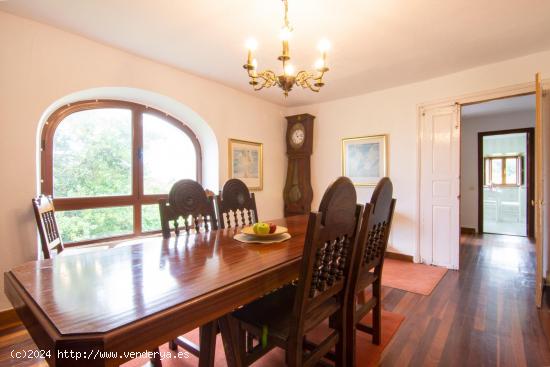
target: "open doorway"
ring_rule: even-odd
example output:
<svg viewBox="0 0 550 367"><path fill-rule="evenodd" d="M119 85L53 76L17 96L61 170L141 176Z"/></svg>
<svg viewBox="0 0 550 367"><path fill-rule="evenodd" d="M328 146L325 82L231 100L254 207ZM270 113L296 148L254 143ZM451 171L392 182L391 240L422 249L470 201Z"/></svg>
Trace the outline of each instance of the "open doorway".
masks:
<svg viewBox="0 0 550 367"><path fill-rule="evenodd" d="M534 156L535 95L526 95L462 106L461 114L460 215L461 231L472 233L490 233L534 237L534 211L531 203L534 197Z"/></svg>
<svg viewBox="0 0 550 367"><path fill-rule="evenodd" d="M550 180L543 180L543 177L550 177L550 166L547 159L550 143L550 93L544 94L540 73L535 75L535 83L527 83L513 87L497 89L418 106L419 171L418 210L419 225L416 261L459 270L461 249L460 242L461 229L474 233L479 232L478 219L478 164L477 133L482 132L535 127L535 139L534 200L528 204L534 206L534 238L529 239L534 245L536 261L535 268L535 298L537 307L541 307L545 273L550 280L548 241L548 201L543 198L550 196ZM485 117L489 118L493 127L481 129L471 120ZM505 119L505 115L521 115L527 119ZM506 235L498 235L511 241L524 239ZM550 90L550 81L545 90Z"/></svg>
<svg viewBox="0 0 550 367"><path fill-rule="evenodd" d="M534 197L534 128L519 129L478 133L478 198L478 227L480 232L485 233L501 234L534 237L534 207L530 204Z"/></svg>

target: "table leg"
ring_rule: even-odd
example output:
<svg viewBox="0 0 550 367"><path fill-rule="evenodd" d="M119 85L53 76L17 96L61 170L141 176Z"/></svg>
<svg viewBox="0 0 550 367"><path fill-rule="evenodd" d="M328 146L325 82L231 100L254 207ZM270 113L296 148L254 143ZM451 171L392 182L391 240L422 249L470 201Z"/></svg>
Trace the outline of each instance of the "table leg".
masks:
<svg viewBox="0 0 550 367"><path fill-rule="evenodd" d="M243 362L240 355L238 345L238 338L236 334L237 330L236 325L231 325L237 322L229 315L225 315L218 320L221 333L227 362L229 367L243 367Z"/></svg>
<svg viewBox="0 0 550 367"><path fill-rule="evenodd" d="M154 356L155 357L151 358L151 363L153 367L162 367L162 364L160 356L160 351L158 347L154 349Z"/></svg>
<svg viewBox="0 0 550 367"><path fill-rule="evenodd" d="M217 331L218 325L217 321L213 321L199 327L200 339L199 363L199 367L214 367Z"/></svg>

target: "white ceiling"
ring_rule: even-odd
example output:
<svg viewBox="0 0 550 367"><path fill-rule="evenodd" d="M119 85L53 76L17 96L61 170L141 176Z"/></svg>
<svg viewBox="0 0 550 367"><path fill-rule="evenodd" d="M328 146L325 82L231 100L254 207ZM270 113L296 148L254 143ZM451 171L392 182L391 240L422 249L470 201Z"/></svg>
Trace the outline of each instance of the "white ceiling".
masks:
<svg viewBox="0 0 550 367"><path fill-rule="evenodd" d="M257 54L260 68L267 67L279 71L279 64L276 58L280 51L279 31L282 21L282 4L280 0L9 0L0 2L0 10L34 19L202 76L280 104L298 105L335 99L421 80L550 48L550 0L289 0L289 16L295 30L290 45L296 69L311 68L317 56L316 44L321 37L329 38L333 46L328 60L331 70L326 76L326 86L317 94L296 89L286 100L278 88L259 92L251 92L245 72L242 68L246 55L243 43L251 35L260 42Z"/></svg>
<svg viewBox="0 0 550 367"><path fill-rule="evenodd" d="M463 106L461 110L461 116L462 120L474 117L515 113L526 112L532 112L534 117L536 105L535 95L531 94L532 95L521 96L495 100L486 102Z"/></svg>

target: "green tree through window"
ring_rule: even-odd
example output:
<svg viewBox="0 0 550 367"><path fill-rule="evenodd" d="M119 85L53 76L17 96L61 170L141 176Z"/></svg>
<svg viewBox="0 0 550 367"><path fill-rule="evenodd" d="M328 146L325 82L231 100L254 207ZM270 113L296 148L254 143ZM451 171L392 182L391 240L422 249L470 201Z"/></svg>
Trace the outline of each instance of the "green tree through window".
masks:
<svg viewBox="0 0 550 367"><path fill-rule="evenodd" d="M43 133L43 192L53 194L57 212L57 219L63 240L67 243L87 243L95 240L121 236L133 236L161 229L157 201L165 196L174 182L184 178L200 180L200 146L194 135L184 124L158 111L135 104L111 101L95 102L81 103L63 108L52 115L52 120Z"/></svg>

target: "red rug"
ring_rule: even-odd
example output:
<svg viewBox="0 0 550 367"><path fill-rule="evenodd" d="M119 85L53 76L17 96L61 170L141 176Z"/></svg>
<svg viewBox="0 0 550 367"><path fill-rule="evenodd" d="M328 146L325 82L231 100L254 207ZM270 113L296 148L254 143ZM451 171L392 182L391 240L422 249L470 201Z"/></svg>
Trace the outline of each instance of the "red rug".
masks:
<svg viewBox="0 0 550 367"><path fill-rule="evenodd" d="M377 346L372 344L370 335L361 332L357 332L357 349L356 354L357 362L357 366L366 367L377 366L384 349L389 343L404 319L403 315L382 310L382 337L381 344ZM284 366L284 351L278 348L276 348L269 353L254 364L255 366L272 367ZM198 359L192 355L187 358L176 358L164 359L162 362L163 367L194 367L198 366ZM216 347L215 367L222 367L227 366L225 355L220 335L218 337ZM134 367L141 366L147 362L147 359L136 359L123 364L124 367ZM185 335L194 342L198 342L198 329ZM165 344L160 347L161 355L169 351L168 344ZM370 323L371 315L369 314L362 321L366 323ZM316 334L325 332L321 329L315 331ZM311 340L315 341L315 335L312 335ZM180 347L179 351L183 351Z"/></svg>
<svg viewBox="0 0 550 367"><path fill-rule="evenodd" d="M447 268L438 267L391 259L385 259L382 275L382 285L385 286L399 289L410 292L417 293L423 295L430 295L439 282L447 272Z"/></svg>

